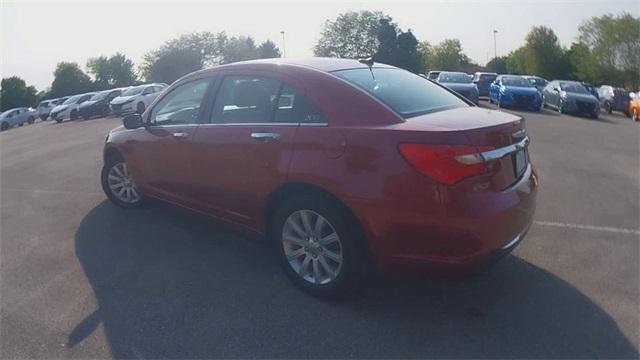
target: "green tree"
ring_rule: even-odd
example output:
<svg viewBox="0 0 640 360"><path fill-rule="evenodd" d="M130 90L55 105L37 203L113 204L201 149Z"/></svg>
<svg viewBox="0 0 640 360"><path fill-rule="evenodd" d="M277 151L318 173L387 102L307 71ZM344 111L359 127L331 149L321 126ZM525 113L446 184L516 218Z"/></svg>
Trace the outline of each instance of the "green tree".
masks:
<svg viewBox="0 0 640 360"><path fill-rule="evenodd" d="M321 32L320 38L314 47L314 56L348 58L366 58L376 54L378 47L378 40L377 38L381 24L380 20L385 19L390 23L392 18L379 11L365 11L356 12L352 11L340 14L335 20L327 20L325 23Z"/></svg>
<svg viewBox="0 0 640 360"><path fill-rule="evenodd" d="M511 52L507 57L506 62L507 73L514 74L518 74L523 75L527 73L525 62L525 47L521 47Z"/></svg>
<svg viewBox="0 0 640 360"><path fill-rule="evenodd" d="M0 111L5 111L5 110L17 107L32 107L36 105L37 100L36 89L32 86L27 86L25 81L17 76L7 78L3 78L0 83Z"/></svg>
<svg viewBox="0 0 640 360"><path fill-rule="evenodd" d="M426 71L433 68L433 64L434 50L433 46L427 41L423 41L418 44L418 52L420 53L422 61L422 65L423 71Z"/></svg>
<svg viewBox="0 0 640 360"><path fill-rule="evenodd" d="M461 44L458 39L446 39L433 48L432 64L431 68L440 70L457 71L464 71L471 66L471 60L463 52Z"/></svg>
<svg viewBox="0 0 640 360"><path fill-rule="evenodd" d="M596 66L602 72L608 74L608 78L598 80L610 82L616 85L624 85L629 84L634 88L638 88L640 77L640 18L634 17L630 14L624 13L618 16L608 15L592 18L584 22L579 28L579 35L578 40L590 50Z"/></svg>
<svg viewBox="0 0 640 360"><path fill-rule="evenodd" d="M418 50L418 41L411 31L410 29L406 32L401 32L397 38L397 48L396 61L395 65L415 73L423 72L423 66L421 54Z"/></svg>
<svg viewBox="0 0 640 360"><path fill-rule="evenodd" d="M381 18L379 21L379 25L377 35L378 45L373 59L377 62L393 65L397 65L398 40L398 28L392 23L390 18Z"/></svg>
<svg viewBox="0 0 640 360"><path fill-rule="evenodd" d="M281 57L281 53L274 42L270 40L266 40L258 46L257 50L258 56L258 58L279 58Z"/></svg>
<svg viewBox="0 0 640 360"><path fill-rule="evenodd" d="M49 95L52 97L59 97L77 94L90 91L92 88L92 82L88 75L81 70L77 63L63 62L58 63L54 72L54 78Z"/></svg>
<svg viewBox="0 0 640 360"><path fill-rule="evenodd" d="M532 29L526 37L526 42L524 46L524 61L526 73L540 76L551 79L564 77L569 72L568 63L566 60L563 48L560 45L558 39L553 30L544 26L539 26Z"/></svg>
<svg viewBox="0 0 640 360"><path fill-rule="evenodd" d="M499 74L503 74L508 73L507 68L507 61L508 57L507 56L503 56L501 57L496 57L491 60L486 64L486 68L488 71L492 71L497 73Z"/></svg>
<svg viewBox="0 0 640 360"><path fill-rule="evenodd" d="M229 39L226 44L222 53L222 63L230 63L235 62L256 59L260 57L254 40L250 37L241 36Z"/></svg>
<svg viewBox="0 0 640 360"><path fill-rule="evenodd" d="M94 75L95 79L94 83L95 83L97 89L103 89L133 85L137 80L135 75L133 62L122 54L118 53L110 57L102 56L89 59L87 63L88 72Z"/></svg>
<svg viewBox="0 0 640 360"><path fill-rule="evenodd" d="M200 32L181 35L164 43L161 47L146 54L140 69L143 76L147 81L162 82L170 83L182 76L194 71L199 70L207 66L218 64L222 61L222 56L228 39L224 31L217 34L209 32Z"/></svg>

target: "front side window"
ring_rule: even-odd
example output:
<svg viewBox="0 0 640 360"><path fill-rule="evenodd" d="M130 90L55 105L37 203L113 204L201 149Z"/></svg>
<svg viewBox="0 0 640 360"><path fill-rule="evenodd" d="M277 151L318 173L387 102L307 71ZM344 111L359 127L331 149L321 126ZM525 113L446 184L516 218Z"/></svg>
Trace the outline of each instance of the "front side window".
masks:
<svg viewBox="0 0 640 360"><path fill-rule="evenodd" d="M152 125L170 125L195 124L200 122L200 108L211 80L210 78L206 78L188 82L177 87L164 97L160 101L153 109L150 116L149 121Z"/></svg>
<svg viewBox="0 0 640 360"><path fill-rule="evenodd" d="M405 70L384 68L360 69L344 70L333 73L343 79L362 89L388 106L405 119L424 114L460 107L470 106L452 93L435 84Z"/></svg>
<svg viewBox="0 0 640 360"><path fill-rule="evenodd" d="M277 80L253 76L226 76L222 82L215 101L212 116L212 122L217 123L231 124L254 123L264 123L271 122L275 106L278 102L282 101L284 107L287 105L286 100L279 100L278 97L281 83Z"/></svg>

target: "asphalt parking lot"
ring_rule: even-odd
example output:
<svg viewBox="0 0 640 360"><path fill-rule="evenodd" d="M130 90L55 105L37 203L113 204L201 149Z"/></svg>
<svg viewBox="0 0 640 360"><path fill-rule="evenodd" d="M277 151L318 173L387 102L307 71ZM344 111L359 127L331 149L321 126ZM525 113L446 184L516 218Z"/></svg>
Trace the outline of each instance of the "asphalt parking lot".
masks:
<svg viewBox="0 0 640 360"><path fill-rule="evenodd" d="M525 117L532 141L531 155L541 180L536 221L524 242L510 256L488 271L461 279L421 279L375 278L360 291L341 301L328 302L311 298L287 283L264 242L248 238L206 218L157 202L141 210L121 210L108 202L100 189L101 148L107 131L121 123L117 118L61 123L41 122L0 133L0 292L0 358L206 358L210 357L367 358L465 357L482 358L637 358L640 344L639 315L640 225L640 126L621 114L603 115L599 120L563 115L547 110L541 113L515 112Z"/></svg>

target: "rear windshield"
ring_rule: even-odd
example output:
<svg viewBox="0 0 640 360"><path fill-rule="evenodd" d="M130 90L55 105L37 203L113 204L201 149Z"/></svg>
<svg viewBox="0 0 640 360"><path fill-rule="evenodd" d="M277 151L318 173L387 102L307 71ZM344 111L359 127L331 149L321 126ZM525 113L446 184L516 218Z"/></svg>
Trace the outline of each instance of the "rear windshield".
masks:
<svg viewBox="0 0 640 360"><path fill-rule="evenodd" d="M483 81L492 81L496 79L497 75L487 74L481 74L479 78Z"/></svg>
<svg viewBox="0 0 640 360"><path fill-rule="evenodd" d="M589 94L585 87L580 84L576 83L564 82L560 84L562 90L566 91L567 92L572 93Z"/></svg>
<svg viewBox="0 0 640 360"><path fill-rule="evenodd" d="M507 86L522 87L532 87L532 85L529 81L522 77L508 76L510 77L503 77L502 79L502 83Z"/></svg>
<svg viewBox="0 0 640 360"><path fill-rule="evenodd" d="M339 71L334 74L362 89L388 106L404 118L408 118L424 114L453 108L469 106L461 99L439 86L419 76L401 69L373 68L371 69L357 69Z"/></svg>

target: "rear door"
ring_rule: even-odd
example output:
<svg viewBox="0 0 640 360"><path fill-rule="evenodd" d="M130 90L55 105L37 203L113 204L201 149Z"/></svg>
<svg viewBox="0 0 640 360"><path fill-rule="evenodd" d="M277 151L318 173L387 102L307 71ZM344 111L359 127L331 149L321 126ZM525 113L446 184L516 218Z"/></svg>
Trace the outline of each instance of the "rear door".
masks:
<svg viewBox="0 0 640 360"><path fill-rule="evenodd" d="M221 80L213 106L210 123L202 125L195 137L196 150L193 158L194 176L202 207L226 219L260 231L263 224L264 208L268 196L273 190L286 181L288 169L293 150L293 140L301 119L310 119L303 109L305 104L302 94L290 85L288 79L258 72L227 72Z"/></svg>

